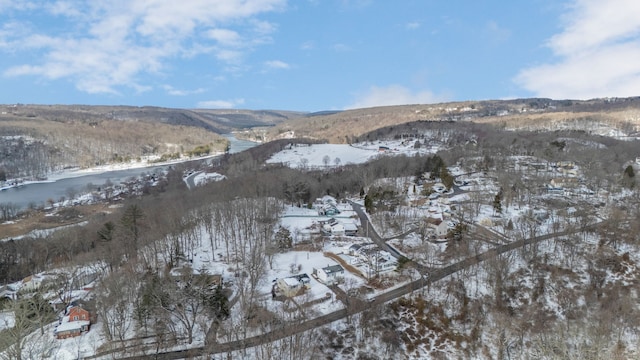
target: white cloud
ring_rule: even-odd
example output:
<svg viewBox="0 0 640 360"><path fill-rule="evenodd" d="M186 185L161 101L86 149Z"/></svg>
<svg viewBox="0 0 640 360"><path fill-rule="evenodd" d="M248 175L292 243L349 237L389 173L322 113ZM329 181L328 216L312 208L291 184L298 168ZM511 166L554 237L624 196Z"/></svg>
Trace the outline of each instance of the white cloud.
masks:
<svg viewBox="0 0 640 360"><path fill-rule="evenodd" d="M238 46L241 42L241 37L238 32L232 30L226 29L213 29L209 31L208 30L207 34L210 38L215 40L219 42L220 44L230 46Z"/></svg>
<svg viewBox="0 0 640 360"><path fill-rule="evenodd" d="M333 45L333 49L337 52L346 52L351 51L351 47L345 44L339 43Z"/></svg>
<svg viewBox="0 0 640 360"><path fill-rule="evenodd" d="M546 44L558 58L556 62L538 65L522 70L514 79L516 83L538 96L556 98L586 99L599 97L622 96L636 96L640 94L640 55L640 16L640 3L635 0L612 0L608 1L590 0L575 0L563 18L563 30L550 38Z"/></svg>
<svg viewBox="0 0 640 360"><path fill-rule="evenodd" d="M207 108L211 109L224 108L234 108L240 105L244 104L245 100L241 98L237 99L223 100L216 100L202 101L197 103L197 108Z"/></svg>
<svg viewBox="0 0 640 360"><path fill-rule="evenodd" d="M404 25L407 30L414 30L420 28L421 24L420 22L414 21L415 22L410 22Z"/></svg>
<svg viewBox="0 0 640 360"><path fill-rule="evenodd" d="M353 109L392 105L423 104L447 101L447 96L437 95L430 91L423 91L413 92L409 89L400 85L391 85L386 87L371 86L366 93L356 95L358 99L345 109Z"/></svg>
<svg viewBox="0 0 640 360"><path fill-rule="evenodd" d="M269 33L276 28L273 24L255 19L261 14L279 10L286 4L286 0L191 0L180 2L169 0L149 0L143 1L115 0L109 1L65 0L46 2L26 2L20 6L14 5L23 2L0 0L0 12L29 10L41 17L52 17L48 20L34 25L25 20L4 25L0 32L0 50L11 53L30 52L23 62L2 70L5 76L35 76L50 79L69 78L80 90L92 93L117 93L124 87L140 91L149 89L141 79L144 75L159 75L168 69L167 64L177 57L191 57L199 55L209 55L237 69L244 54L255 46L270 42ZM55 23L58 32L54 33L43 24ZM222 26L226 25L237 27L232 29Z"/></svg>
<svg viewBox="0 0 640 360"><path fill-rule="evenodd" d="M269 61L265 62L265 66L270 69L289 69L290 67L291 66L287 63L280 60L271 60L273 61Z"/></svg>
<svg viewBox="0 0 640 360"><path fill-rule="evenodd" d="M34 2L28 1L5 0L0 0L0 13L7 11L16 10L27 10L32 9L38 7Z"/></svg>
<svg viewBox="0 0 640 360"><path fill-rule="evenodd" d="M203 93L203 92L207 91L203 88L199 88L192 90L185 90L177 89L173 87L170 85L163 85L162 87L167 93L168 94L174 96L185 96Z"/></svg>

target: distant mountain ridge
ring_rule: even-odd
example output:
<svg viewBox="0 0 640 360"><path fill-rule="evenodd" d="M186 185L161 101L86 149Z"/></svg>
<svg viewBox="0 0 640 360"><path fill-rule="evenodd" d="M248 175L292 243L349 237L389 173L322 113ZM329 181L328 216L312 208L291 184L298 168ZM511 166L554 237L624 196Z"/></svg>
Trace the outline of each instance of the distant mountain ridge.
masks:
<svg viewBox="0 0 640 360"><path fill-rule="evenodd" d="M8 178L45 178L51 173L67 168L79 167L84 168L117 163L151 160L163 161L189 156L194 156L225 151L229 140L219 135L241 129L258 126L269 127L298 114L293 112L232 110L174 109L154 107L66 105L0 105L0 182Z"/></svg>
<svg viewBox="0 0 640 360"><path fill-rule="evenodd" d="M608 98L582 101L576 100L557 100L541 98L452 102L447 103L388 106L349 110L338 112L320 112L310 116L295 118L282 122L271 128L252 130L267 141L288 137L321 139L334 143L344 143L380 128L418 121L465 121L494 124L507 129L525 129L537 131L572 130L583 130L601 135L621 137L640 137L640 97Z"/></svg>
<svg viewBox="0 0 640 360"><path fill-rule="evenodd" d="M141 107L129 106L73 105L33 105L16 104L12 105L0 105L0 121L19 118L38 119L62 122L91 122L107 120L142 121L174 125L198 127L221 134L236 130L260 126L272 126L292 118L304 116L302 112L268 110L188 109L179 109L145 106Z"/></svg>

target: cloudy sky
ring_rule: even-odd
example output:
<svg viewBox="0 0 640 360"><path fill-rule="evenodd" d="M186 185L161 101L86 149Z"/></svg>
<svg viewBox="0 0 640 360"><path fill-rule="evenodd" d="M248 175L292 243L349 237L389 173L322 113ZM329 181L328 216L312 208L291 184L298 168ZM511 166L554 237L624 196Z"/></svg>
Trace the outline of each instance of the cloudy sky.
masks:
<svg viewBox="0 0 640 360"><path fill-rule="evenodd" d="M229 108L316 111L398 104L429 103L446 101L538 97L569 99L640 95L640 2L636 0L533 0L513 1L491 0L464 1L414 0L123 0L0 0L0 103L147 105L184 108Z"/></svg>

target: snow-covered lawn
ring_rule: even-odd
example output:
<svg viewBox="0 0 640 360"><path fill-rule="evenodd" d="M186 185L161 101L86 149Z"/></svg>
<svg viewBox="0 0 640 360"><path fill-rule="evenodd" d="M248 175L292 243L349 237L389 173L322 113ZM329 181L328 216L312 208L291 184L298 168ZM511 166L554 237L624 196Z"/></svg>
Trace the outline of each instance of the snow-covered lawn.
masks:
<svg viewBox="0 0 640 360"><path fill-rule="evenodd" d="M336 300L331 289L315 279L312 275L314 268L321 268L332 265L338 264L333 260L324 256L322 252L304 251L291 251L282 254L278 254L274 257L272 269L267 269L263 280L260 284L260 291L270 310L277 312L282 306L281 301L271 300L271 289L277 279L305 273L311 278L310 287L304 295L298 296L292 299L302 306L306 303L323 298L329 294L332 299L315 304L304 311L311 311L322 314L331 312L342 308L342 304Z"/></svg>

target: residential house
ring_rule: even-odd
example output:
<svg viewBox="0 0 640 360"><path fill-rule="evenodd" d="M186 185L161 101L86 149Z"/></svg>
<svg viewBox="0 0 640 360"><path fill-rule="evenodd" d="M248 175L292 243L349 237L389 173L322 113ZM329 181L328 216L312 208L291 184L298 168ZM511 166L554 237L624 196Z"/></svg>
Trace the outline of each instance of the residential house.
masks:
<svg viewBox="0 0 640 360"><path fill-rule="evenodd" d="M343 224L345 236L354 236L356 235L358 230L358 226L355 223L351 222L347 222L343 223Z"/></svg>
<svg viewBox="0 0 640 360"><path fill-rule="evenodd" d="M292 277L285 278L281 278L277 279L276 284L279 290L284 296L289 297L293 297L297 295L301 291L302 287L302 283L296 279Z"/></svg>
<svg viewBox="0 0 640 360"><path fill-rule="evenodd" d="M23 279L22 282L22 286L20 287L20 291L23 292L32 292L38 290L41 286L43 281L43 277L35 275L31 276L29 276Z"/></svg>
<svg viewBox="0 0 640 360"><path fill-rule="evenodd" d="M337 200L333 197L328 195L326 195L318 199L314 202L314 206L318 212L319 215L324 216L333 216L339 214L341 212L338 206Z"/></svg>
<svg viewBox="0 0 640 360"><path fill-rule="evenodd" d="M17 299L17 292L15 286L11 285L7 285L5 286L0 286L0 300L6 299L15 300Z"/></svg>
<svg viewBox="0 0 640 360"><path fill-rule="evenodd" d="M319 209L319 215L330 216L340 214L340 210L338 209L337 205L331 204L323 204Z"/></svg>
<svg viewBox="0 0 640 360"><path fill-rule="evenodd" d="M322 224L322 232L326 235L341 236L345 235L345 226L340 222L334 218L332 218Z"/></svg>
<svg viewBox="0 0 640 360"><path fill-rule="evenodd" d="M334 284L340 281L344 278L344 268L339 265L334 265L318 269L314 268L314 273L317 277L319 281L329 285Z"/></svg>
<svg viewBox="0 0 640 360"><path fill-rule="evenodd" d="M576 187L579 183L578 178L574 177L562 177L558 178L555 178L551 179L550 184L552 188L557 188L561 189L569 187Z"/></svg>
<svg viewBox="0 0 640 360"><path fill-rule="evenodd" d="M79 336L84 333L90 331L91 319L90 313L86 310L78 306L74 306L68 309L68 314L62 317L59 324L55 327L54 334L57 339L62 339Z"/></svg>
<svg viewBox="0 0 640 360"><path fill-rule="evenodd" d="M362 261L367 265L367 277L371 278L381 273L394 270L397 266L397 262L395 258L388 252L380 249L376 247L373 248L359 249L359 256Z"/></svg>
<svg viewBox="0 0 640 360"><path fill-rule="evenodd" d="M290 277L277 279L274 287L272 290L272 294L274 298L279 294L283 295L286 297L292 297L296 296L305 289L310 289L311 285L310 284L311 278L305 273L302 274L294 275Z"/></svg>
<svg viewBox="0 0 640 360"><path fill-rule="evenodd" d="M560 171L563 175L568 176L576 176L578 175L578 171L576 169L570 168L569 169L565 168L560 168Z"/></svg>
<svg viewBox="0 0 640 360"><path fill-rule="evenodd" d="M353 244L345 248L346 250L346 254L354 256L353 255L363 246L360 244Z"/></svg>
<svg viewBox="0 0 640 360"><path fill-rule="evenodd" d="M309 276L305 273L301 274L300 274L292 276L292 278L294 278L298 280L305 288L310 289L310 282L311 280Z"/></svg>
<svg viewBox="0 0 640 360"><path fill-rule="evenodd" d="M556 165L557 167L567 169L572 169L575 167L575 163L572 161L558 161Z"/></svg>
<svg viewBox="0 0 640 360"><path fill-rule="evenodd" d="M434 218L430 217L426 219L427 225L427 227L433 231L436 237L443 237L447 234L448 230L448 226L446 222L439 218Z"/></svg>
<svg viewBox="0 0 640 360"><path fill-rule="evenodd" d="M546 163L528 163L528 166L537 171L544 171L548 170L548 164Z"/></svg>

